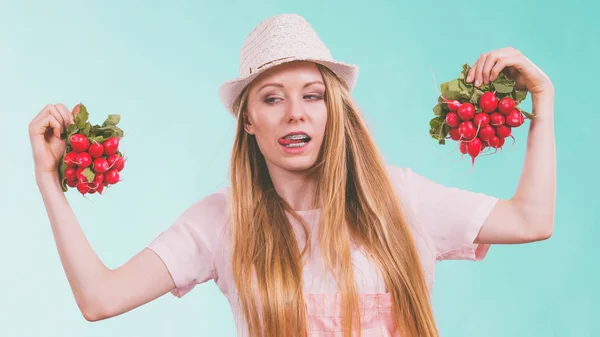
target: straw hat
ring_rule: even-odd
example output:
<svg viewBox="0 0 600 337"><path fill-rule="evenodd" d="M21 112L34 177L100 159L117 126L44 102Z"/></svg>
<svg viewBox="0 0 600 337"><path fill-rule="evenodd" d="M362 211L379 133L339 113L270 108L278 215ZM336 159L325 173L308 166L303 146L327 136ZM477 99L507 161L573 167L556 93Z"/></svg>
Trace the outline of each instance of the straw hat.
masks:
<svg viewBox="0 0 600 337"><path fill-rule="evenodd" d="M278 14L261 21L248 35L241 50L239 63L238 78L224 82L219 88L219 97L224 107L235 117L232 106L234 101L241 92L243 88L264 71L280 64L298 60L312 61L326 66L345 82L351 92L354 88L359 72L358 66L334 60L329 50L321 40L308 22L302 17L296 14Z"/></svg>

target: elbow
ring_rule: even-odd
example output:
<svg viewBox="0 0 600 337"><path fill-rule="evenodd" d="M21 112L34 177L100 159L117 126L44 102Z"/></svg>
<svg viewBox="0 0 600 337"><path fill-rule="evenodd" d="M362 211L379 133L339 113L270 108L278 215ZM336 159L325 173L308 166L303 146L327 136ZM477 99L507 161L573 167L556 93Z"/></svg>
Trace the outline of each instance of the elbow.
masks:
<svg viewBox="0 0 600 337"><path fill-rule="evenodd" d="M95 322L103 320L107 318L111 317L106 309L105 310L106 306L102 305L100 301L89 299L83 302L78 304L80 311L86 321L91 322Z"/></svg>
<svg viewBox="0 0 600 337"><path fill-rule="evenodd" d="M522 231L523 242L532 242L548 240L552 237L554 228L554 207L548 207L547 205L533 204L529 204L522 202L518 202L515 206L515 213L519 215L518 218L519 224Z"/></svg>
<svg viewBox="0 0 600 337"><path fill-rule="evenodd" d="M554 228L554 222L552 218L547 220L539 219L532 221L527 222L529 230L528 240L527 241L531 242L548 240L552 237Z"/></svg>
<svg viewBox="0 0 600 337"><path fill-rule="evenodd" d="M101 320L105 318L104 315L101 314L101 310L99 310L96 308L91 306L87 306L85 307L80 307L80 309L81 313L86 321L91 322L96 322Z"/></svg>

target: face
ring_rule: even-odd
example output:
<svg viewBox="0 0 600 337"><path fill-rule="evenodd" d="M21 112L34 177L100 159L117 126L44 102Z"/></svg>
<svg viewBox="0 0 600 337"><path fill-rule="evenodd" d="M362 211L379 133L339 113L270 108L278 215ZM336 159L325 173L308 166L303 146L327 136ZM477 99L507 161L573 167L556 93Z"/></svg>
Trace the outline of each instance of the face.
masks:
<svg viewBox="0 0 600 337"><path fill-rule="evenodd" d="M300 171L310 168L316 161L322 142L327 120L327 111L324 99L325 89L322 76L316 65L309 62L293 62L281 65L268 70L254 81L250 89L246 114L247 118L246 131L254 136L271 172L275 169L282 169L288 171Z"/></svg>

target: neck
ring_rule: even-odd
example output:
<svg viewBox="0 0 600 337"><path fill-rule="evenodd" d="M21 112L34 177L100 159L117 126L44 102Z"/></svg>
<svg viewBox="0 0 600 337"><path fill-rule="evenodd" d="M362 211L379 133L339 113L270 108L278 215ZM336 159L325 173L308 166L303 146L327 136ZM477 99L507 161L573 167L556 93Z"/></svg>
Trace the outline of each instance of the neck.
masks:
<svg viewBox="0 0 600 337"><path fill-rule="evenodd" d="M317 181L315 177L309 176L303 171L291 171L272 165L267 164L272 181L277 192L295 211L303 211L315 209L312 203L314 194L316 189Z"/></svg>

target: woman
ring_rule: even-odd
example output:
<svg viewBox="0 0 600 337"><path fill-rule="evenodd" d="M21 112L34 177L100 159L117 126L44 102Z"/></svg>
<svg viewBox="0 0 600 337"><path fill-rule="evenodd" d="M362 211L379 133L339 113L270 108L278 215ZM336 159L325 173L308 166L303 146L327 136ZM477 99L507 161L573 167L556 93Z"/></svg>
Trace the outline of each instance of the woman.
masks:
<svg viewBox="0 0 600 337"><path fill-rule="evenodd" d="M553 126L553 86L544 73L519 52L509 47L480 55L466 78L477 86L492 81L503 70L530 92L536 118L531 124L523 173L515 195L508 200L440 185L408 169L384 164L351 96L359 68L333 60L327 48L302 16L285 14L273 16L260 23L248 36L240 56L240 78L223 84L218 92L226 109L237 119L237 130L231 161L231 185L205 197L189 207L175 222L126 264L114 270L107 269L91 249L59 185L56 169L66 144L58 136L73 120L72 113L63 104L47 105L31 123L29 129L35 162L36 179L46 207L63 266L80 310L88 321L105 319L127 312L169 292L181 298L196 285L213 279L230 302L240 336L351 336L350 331L360 331L360 336L438 336L429 300L436 260L459 259L483 260L491 244L522 243L546 239L552 234L555 190L555 156Z"/></svg>

